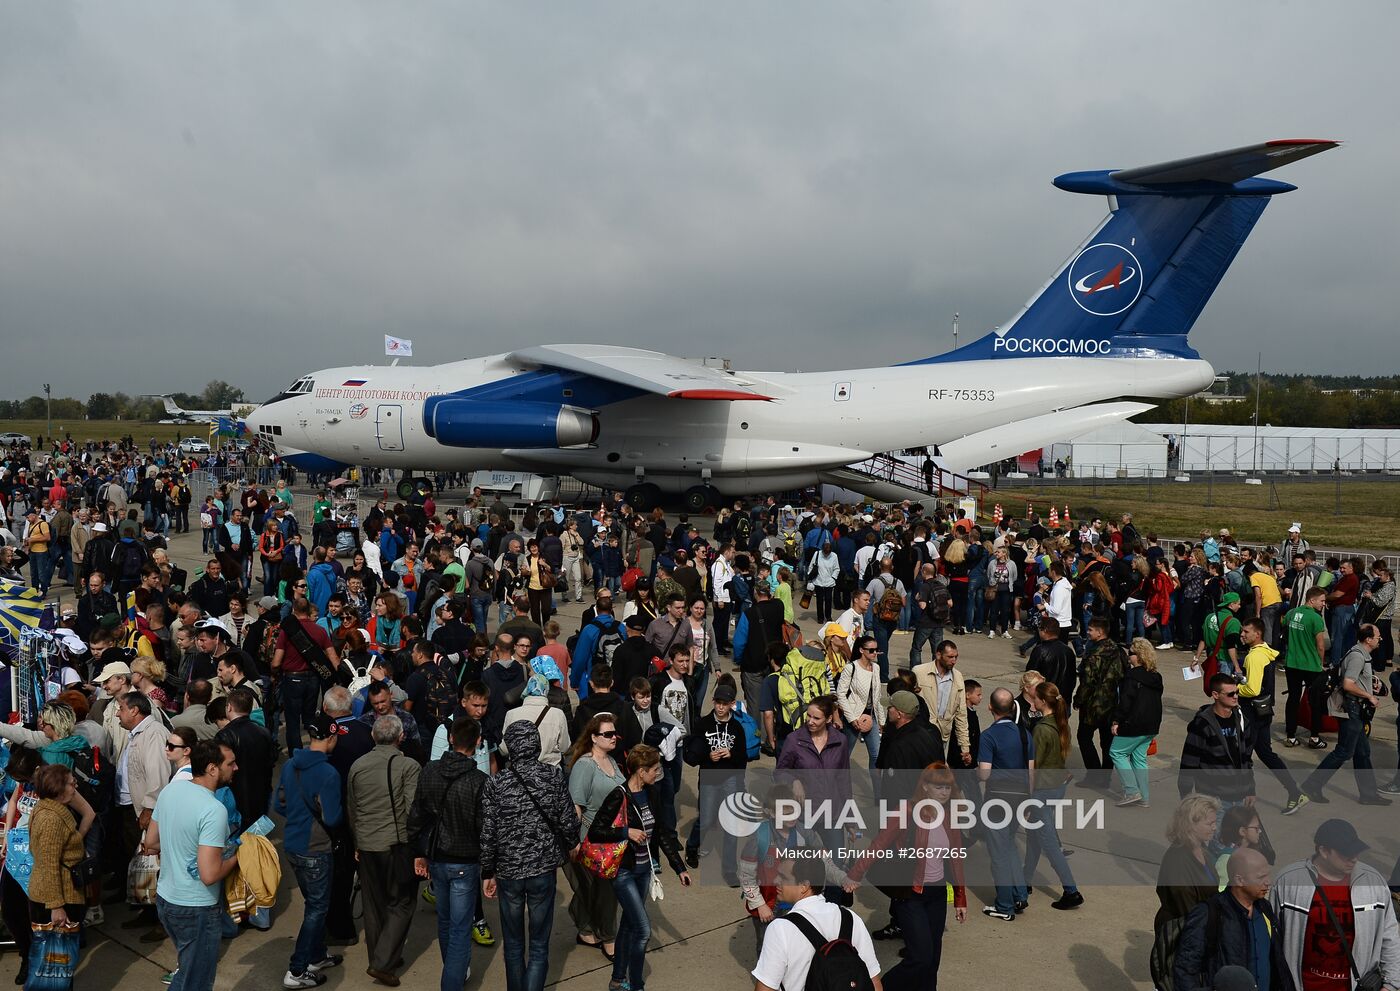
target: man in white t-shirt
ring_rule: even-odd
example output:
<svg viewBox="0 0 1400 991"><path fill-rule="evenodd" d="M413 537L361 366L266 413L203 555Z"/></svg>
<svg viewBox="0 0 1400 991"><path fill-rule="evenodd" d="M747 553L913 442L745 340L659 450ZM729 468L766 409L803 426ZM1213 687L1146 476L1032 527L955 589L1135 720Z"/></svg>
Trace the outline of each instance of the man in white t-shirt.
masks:
<svg viewBox="0 0 1400 991"><path fill-rule="evenodd" d="M866 589L859 589L853 596L851 607L844 612L835 620L836 624L848 631L848 647L853 647L856 639L867 631L865 621L871 602L871 595Z"/></svg>
<svg viewBox="0 0 1400 991"><path fill-rule="evenodd" d="M861 919L849 910L826 900L821 894L825 881L825 861L819 857L780 859L776 879L778 902L793 905L787 916L800 915L828 940L834 939L840 934L844 915L850 916L852 924L850 941L864 964L876 991L881 991L880 968L869 932ZM778 917L768 924L758 962L751 975L755 978L755 991L799 991L804 987L816 949L811 940L787 917Z"/></svg>

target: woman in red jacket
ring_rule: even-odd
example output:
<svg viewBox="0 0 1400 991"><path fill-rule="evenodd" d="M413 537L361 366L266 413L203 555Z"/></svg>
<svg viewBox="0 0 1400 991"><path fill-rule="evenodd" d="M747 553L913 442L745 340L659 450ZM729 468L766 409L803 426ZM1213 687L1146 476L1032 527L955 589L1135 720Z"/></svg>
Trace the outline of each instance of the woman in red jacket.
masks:
<svg viewBox="0 0 1400 991"><path fill-rule="evenodd" d="M1171 636L1171 600L1174 589L1174 582L1168 571L1168 566L1165 557L1159 557L1153 561L1147 584L1146 614L1148 618L1146 622L1149 629L1154 625L1160 630L1161 642L1158 649L1169 649L1173 647Z"/></svg>
<svg viewBox="0 0 1400 991"><path fill-rule="evenodd" d="M892 921L901 927L905 944L904 958L883 976L884 991L903 991L907 989L937 989L937 974L941 961L943 936L949 904L947 886L952 885L952 903L957 922L966 921L967 905L963 871L963 844L960 832L952 826L952 802L960 797L954 775L946 761L931 763L921 775L913 801L934 803L942 813L926 806L908 816L906 825L897 817L875 837L870 853L891 848L920 851L920 856L882 860L874 856L859 857L848 874L847 890L853 892L871 865L881 863L881 873L896 883L879 884L880 890L891 897Z"/></svg>

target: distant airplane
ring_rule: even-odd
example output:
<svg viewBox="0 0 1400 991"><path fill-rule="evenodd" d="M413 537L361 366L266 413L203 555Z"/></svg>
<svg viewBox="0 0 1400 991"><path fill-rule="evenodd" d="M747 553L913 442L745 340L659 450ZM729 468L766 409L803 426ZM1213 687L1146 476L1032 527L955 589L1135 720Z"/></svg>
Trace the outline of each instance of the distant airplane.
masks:
<svg viewBox="0 0 1400 991"><path fill-rule="evenodd" d="M573 476L589 484L626 489L627 500L642 510L677 492L692 510L715 504L724 496L796 489L823 482L861 489L855 465L881 453L938 446L942 463L957 471L1017 454L1153 408L1140 400L1189 396L1212 385L1215 370L1188 344L1187 335L1271 197L1296 187L1255 176L1337 146L1330 140L1288 139L1133 169L1068 173L1053 180L1061 190L1107 196L1110 212L1011 321L962 348L890 367L814 372L740 372L631 347L571 344L544 345L429 367L365 366L330 368L303 376L248 417L249 432L274 445L287 461L306 470L337 472L356 464L426 471L488 468ZM399 488L405 496L416 482L406 478Z"/></svg>
<svg viewBox="0 0 1400 991"><path fill-rule="evenodd" d="M165 409L170 418L169 422L180 423L214 423L219 417L233 418L233 409L213 410L189 410L181 408L170 395L155 394L139 397L162 400Z"/></svg>

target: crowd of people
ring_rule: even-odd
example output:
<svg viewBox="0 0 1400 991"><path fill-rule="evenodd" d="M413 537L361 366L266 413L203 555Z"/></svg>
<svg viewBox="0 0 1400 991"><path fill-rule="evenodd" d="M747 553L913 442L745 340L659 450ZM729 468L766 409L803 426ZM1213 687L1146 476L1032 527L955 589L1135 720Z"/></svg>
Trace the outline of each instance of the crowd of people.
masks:
<svg viewBox="0 0 1400 991"><path fill-rule="evenodd" d="M1353 761L1363 804L1382 805L1400 780L1374 781L1368 739L1391 653L1394 582L1385 566L1317 560L1296 528L1277 550L1236 546L1226 531L1166 547L1127 518L1048 528L1038 518L982 524L947 506L852 507L765 499L724 508L703 522L635 512L619 499L582 511L547 504L520 513L476 493L447 508L425 487L403 504L380 500L360 517L323 490L295 495L286 480L220 487L192 511L183 466L125 444L76 447L42 459L11 452L0 491L12 527L3 577L41 589L72 585L55 619L73 648L34 726L2 725L11 841L1 888L6 926L23 946L31 925L104 924L104 904L131 903L142 940L174 942L180 966L166 978L175 989L213 987L221 939L268 926L284 862L301 892L302 917L282 985L315 988L361 938L374 982L398 987L417 898L435 902L442 991L460 991L470 980L473 948L500 944L510 991L543 987L561 870L577 942L611 961L610 991L644 988L656 890L713 869L753 920L756 988L803 988L813 966L856 987L935 988L946 924L968 915L963 861L954 854L931 858L890 894L890 923L872 932L850 904L868 862L789 856L798 847L833 847L840 838L779 820L782 799L878 794L897 771L916 775L915 798L1064 797L1076 748L1087 788L1112 793L1121 808L1151 806L1146 756L1163 723L1162 651L1185 649L1208 696L1188 728L1151 961L1159 987L1205 987L1241 964L1260 988L1330 989L1345 945L1360 968L1400 982L1400 935L1383 875L1357 861L1367 844L1341 819L1319 828L1313 860L1274 872L1257 840L1253 757L1287 785L1286 816L1324 798L1331 770ZM912 837L886 831L868 841L948 851L983 843L996 893L983 916L1009 924L1026 912L1041 860L1060 882L1059 912L1087 903L1050 819L1039 829L924 830ZM1028 659L1019 684L985 689L958 668L958 639L1008 639ZM767 762L778 774L757 833L744 839L714 828L722 799ZM1281 681L1288 687L1283 744L1321 748L1328 702L1341 727L1323 762L1301 782L1271 748L1271 720ZM163 542L191 527L203 530L202 565L181 569ZM901 939L901 961L881 975L874 939ZM576 629L556 607L589 600ZM14 856L14 835L28 835L28 859ZM498 933L481 906L499 902ZM869 784L854 781L862 750ZM283 822L271 843L269 812Z"/></svg>

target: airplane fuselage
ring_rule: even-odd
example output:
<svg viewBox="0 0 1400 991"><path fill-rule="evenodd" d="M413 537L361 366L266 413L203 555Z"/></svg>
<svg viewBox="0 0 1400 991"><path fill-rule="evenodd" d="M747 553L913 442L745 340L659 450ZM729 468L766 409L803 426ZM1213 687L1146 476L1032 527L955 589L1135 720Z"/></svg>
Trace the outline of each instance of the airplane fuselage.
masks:
<svg viewBox="0 0 1400 991"><path fill-rule="evenodd" d="M1213 382L1213 368L1203 360L1060 358L1005 359L802 373L739 372L735 376L774 398L770 401L685 400L647 394L595 407L599 427L595 443L572 447L465 447L442 443L424 428L424 405L429 399L528 374L498 355L427 367L348 367L318 371L303 393L282 395L249 417L250 428L295 463L332 470L342 464L425 470L511 469L573 476L592 484L621 488L642 480L675 492L706 481L725 494L747 494L814 484L820 471L852 464L879 452L945 444L975 433L1071 407L1122 397L1171 398L1198 392ZM567 389L550 400L567 406L579 402Z"/></svg>

